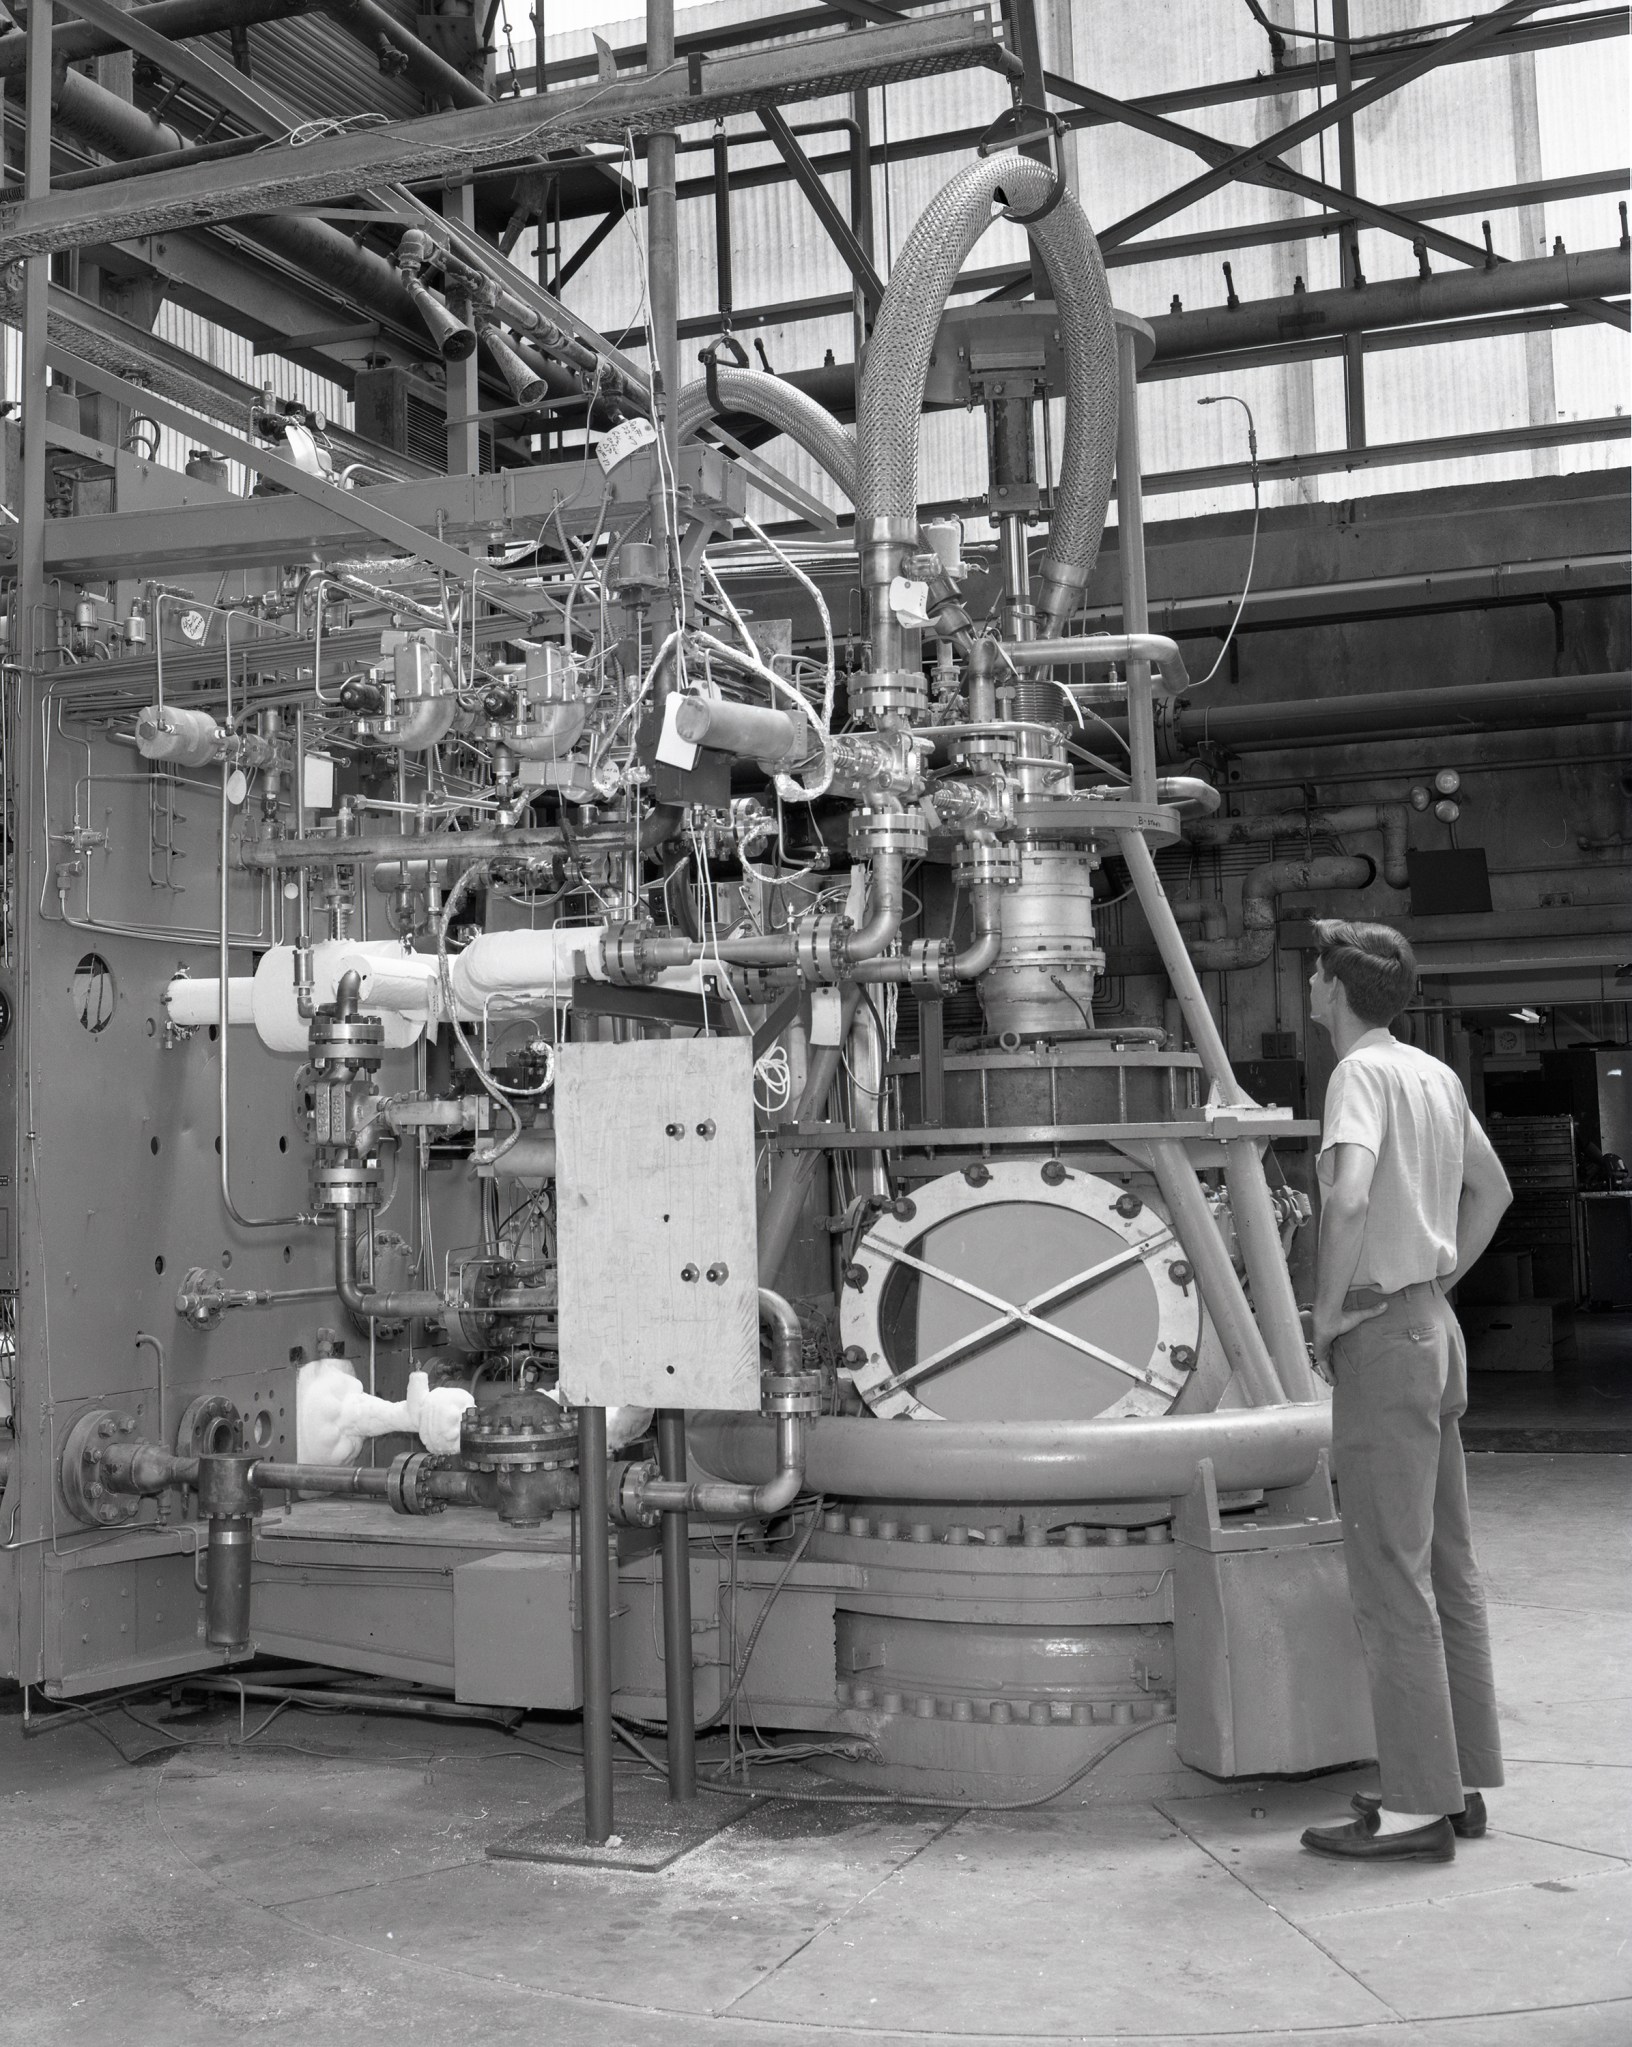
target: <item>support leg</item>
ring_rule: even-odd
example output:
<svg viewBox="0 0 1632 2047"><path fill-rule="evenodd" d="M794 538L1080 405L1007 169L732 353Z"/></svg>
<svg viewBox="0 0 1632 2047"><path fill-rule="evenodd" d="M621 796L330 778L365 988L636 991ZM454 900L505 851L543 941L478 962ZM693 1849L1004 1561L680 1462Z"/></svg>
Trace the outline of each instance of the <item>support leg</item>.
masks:
<svg viewBox="0 0 1632 2047"><path fill-rule="evenodd" d="M696 1797L695 1742L695 1713L688 1515L683 1511L662 1514L662 1580L669 1795L671 1799L683 1803ZM677 1409L658 1411L657 1432L660 1469L664 1480L684 1480L687 1474L683 1411Z"/></svg>

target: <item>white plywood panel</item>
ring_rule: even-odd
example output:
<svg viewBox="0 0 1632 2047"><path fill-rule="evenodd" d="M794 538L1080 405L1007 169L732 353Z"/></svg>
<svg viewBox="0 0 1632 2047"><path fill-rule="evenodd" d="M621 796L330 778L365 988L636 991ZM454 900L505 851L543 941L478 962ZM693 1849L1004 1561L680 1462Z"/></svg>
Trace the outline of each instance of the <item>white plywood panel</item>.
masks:
<svg viewBox="0 0 1632 2047"><path fill-rule="evenodd" d="M572 1403L756 1410L760 1406L755 1179L751 1049L745 1038L574 1044L561 1048L555 1087L561 1387Z"/></svg>

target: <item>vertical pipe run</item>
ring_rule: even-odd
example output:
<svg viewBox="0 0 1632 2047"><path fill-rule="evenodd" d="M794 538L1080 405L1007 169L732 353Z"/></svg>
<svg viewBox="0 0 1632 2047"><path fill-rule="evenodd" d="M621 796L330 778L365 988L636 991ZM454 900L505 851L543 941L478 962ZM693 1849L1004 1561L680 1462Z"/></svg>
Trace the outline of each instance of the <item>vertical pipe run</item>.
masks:
<svg viewBox="0 0 1632 2047"><path fill-rule="evenodd" d="M475 350L466 358L445 363L445 398L447 414L447 472L474 475L480 471L480 429L476 419L480 406L480 352ZM475 229L475 189L472 183L444 188L443 205L444 215L471 230Z"/></svg>
<svg viewBox="0 0 1632 2047"><path fill-rule="evenodd" d="M1138 413L1137 374L1134 332L1119 323L1117 330L1118 364L1118 438L1116 472L1118 547L1123 603L1123 630L1130 635L1149 631ZM1131 660L1127 665L1127 717L1132 801L1153 806L1157 800L1153 700L1150 663Z"/></svg>
<svg viewBox="0 0 1632 2047"><path fill-rule="evenodd" d="M216 1516L209 1519L207 1544L206 1639L210 1647L231 1651L248 1648L250 1640L250 1619L253 1521L245 1516Z"/></svg>
<svg viewBox="0 0 1632 2047"><path fill-rule="evenodd" d="M684 1509L662 1514L662 1580L668 1776L670 1800L686 1802L696 1798L694 1675L692 1657L692 1616L689 1570L689 1517ZM657 1438L660 1472L664 1480L686 1481L687 1465L683 1409L667 1409L657 1412Z"/></svg>
<svg viewBox="0 0 1632 2047"><path fill-rule="evenodd" d="M578 1411L580 1501L579 1513L585 1837L590 1846L605 1843L613 1830L613 1761L611 1635L606 1409L586 1406Z"/></svg>
<svg viewBox="0 0 1632 2047"><path fill-rule="evenodd" d="M1363 337L1357 332L1344 336L1344 358L1347 447L1364 449L1367 437ZM1334 71L1336 95L1341 99L1352 90L1352 75L1348 0L1333 0ZM1339 186L1345 193L1355 193L1357 172L1353 118L1341 117L1337 123ZM1363 282L1359 257L1358 224L1350 221L1339 232L1340 280L1343 288L1354 289Z"/></svg>

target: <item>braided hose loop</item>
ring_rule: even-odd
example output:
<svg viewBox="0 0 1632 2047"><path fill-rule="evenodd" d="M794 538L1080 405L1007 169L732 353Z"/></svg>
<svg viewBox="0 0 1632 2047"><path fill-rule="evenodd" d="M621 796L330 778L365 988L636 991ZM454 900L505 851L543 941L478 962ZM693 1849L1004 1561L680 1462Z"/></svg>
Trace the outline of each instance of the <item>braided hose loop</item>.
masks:
<svg viewBox="0 0 1632 2047"><path fill-rule="evenodd" d="M719 365L715 372L721 398L729 410L749 414L773 425L811 455L836 480L847 499L854 500L857 484L856 442L822 405L794 385L769 374ZM688 440L714 417L707 381L697 381L682 388L677 409L679 439Z"/></svg>
<svg viewBox="0 0 1632 2047"><path fill-rule="evenodd" d="M919 427L929 361L947 297L969 253L990 223L992 205L1001 204L1008 217L1036 212L1055 192L1053 171L1026 158L1012 156L971 162L930 201L895 265L867 353L859 397L857 531L861 537L876 518L917 520ZM1036 593L1039 629L1050 632L1069 614L1098 554L1113 481L1118 418L1117 351L1110 297L1097 241L1079 205L1068 194L1029 230L1046 264L1059 314L1068 372L1065 440L1050 543Z"/></svg>

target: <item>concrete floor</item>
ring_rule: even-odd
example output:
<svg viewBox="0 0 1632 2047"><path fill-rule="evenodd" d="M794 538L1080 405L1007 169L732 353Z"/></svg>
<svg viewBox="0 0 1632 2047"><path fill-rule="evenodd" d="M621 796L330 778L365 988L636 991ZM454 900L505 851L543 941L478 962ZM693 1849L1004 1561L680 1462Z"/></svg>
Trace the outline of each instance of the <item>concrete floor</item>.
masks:
<svg viewBox="0 0 1632 2047"><path fill-rule="evenodd" d="M1632 1311L1581 1313L1558 1325L1560 1337L1553 1370L1539 1373L1474 1371L1470 1376L1468 1411L1462 1429L1464 1445L1471 1451L1632 1453Z"/></svg>
<svg viewBox="0 0 1632 2047"><path fill-rule="evenodd" d="M85 1723L24 1742L17 1713L0 1718L0 1840L6 1877L0 2041L66 2047L463 2043L565 2047L934 2047L934 2043L1253 2040L1255 2046L1604 2047L1632 2039L1632 1706L1624 1676L1632 1602L1632 1461L1622 1456L1473 1456L1472 1490L1492 1601L1510 1785L1491 1800L1494 1831L1449 1864L1353 1870L1299 1851L1299 1828L1340 1814L1369 1771L1121 1807L994 1816L856 1808L759 1808L657 1877L488 1862L486 1844L579 1792L573 1758L526 1752L492 1731L286 1713L244 1752L223 1745L228 1722L176 1723L199 1744L181 1749L116 1716L107 1731L147 1764L131 1768Z"/></svg>

